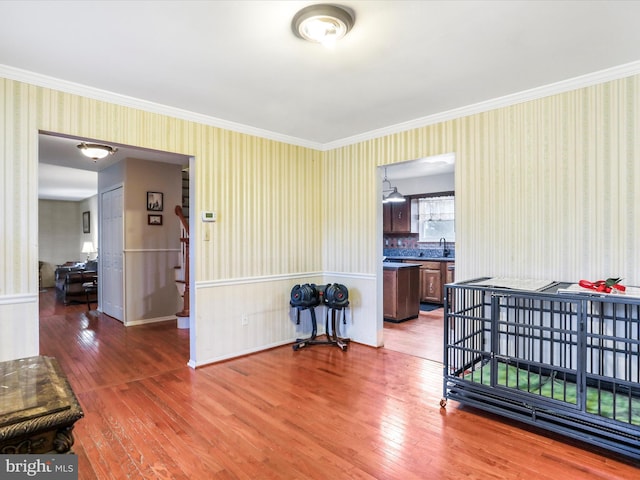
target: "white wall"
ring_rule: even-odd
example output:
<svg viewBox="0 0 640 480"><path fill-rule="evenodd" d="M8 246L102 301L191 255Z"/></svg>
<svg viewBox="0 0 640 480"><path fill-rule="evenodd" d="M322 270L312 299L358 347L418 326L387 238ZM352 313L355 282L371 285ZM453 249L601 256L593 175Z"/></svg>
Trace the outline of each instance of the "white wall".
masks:
<svg viewBox="0 0 640 480"><path fill-rule="evenodd" d="M83 233L82 225L80 231L82 236L81 241L81 247L86 241L91 241L95 249L95 252L89 255L90 261L97 257L99 250L99 233L98 228L99 224L98 211L98 196L95 195L78 203L81 215L87 211L90 213L90 233ZM86 261L87 254L81 253L81 260Z"/></svg>
<svg viewBox="0 0 640 480"><path fill-rule="evenodd" d="M84 260L81 250L83 238L82 227L81 205L79 202L65 201L41 200L38 203L39 232L38 236L39 246L39 261L45 262L42 268L43 287L50 288L54 286L54 274L56 265L71 261L80 261Z"/></svg>
<svg viewBox="0 0 640 480"><path fill-rule="evenodd" d="M174 212L175 206L181 204L182 185L181 166L172 164L134 159L125 159L124 215L125 281L125 317L127 325L159 320L175 319L175 313L181 309L181 301L175 282L175 267L179 264L180 244L179 220ZM163 211L147 211L146 199L148 191L163 193ZM162 225L148 225L148 214L162 215Z"/></svg>

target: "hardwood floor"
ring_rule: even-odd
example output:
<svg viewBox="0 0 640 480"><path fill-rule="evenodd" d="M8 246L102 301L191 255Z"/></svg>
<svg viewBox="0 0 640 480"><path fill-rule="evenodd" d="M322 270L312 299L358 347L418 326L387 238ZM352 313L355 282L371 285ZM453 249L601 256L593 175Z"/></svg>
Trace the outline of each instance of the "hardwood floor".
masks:
<svg viewBox="0 0 640 480"><path fill-rule="evenodd" d="M441 364L386 349L376 349L352 343L346 352L327 346L311 346L295 352L287 346L193 370L185 365L188 358L188 331L176 329L172 322L127 328L105 315L86 312L86 305L60 306L48 299L49 292L41 294L41 353L57 357L84 409L85 417L77 422L75 432L80 479L344 479L581 479L592 478L625 479L638 478L639 470L630 461L576 442L568 441L450 402L445 410L438 406L442 393Z"/></svg>
<svg viewBox="0 0 640 480"><path fill-rule="evenodd" d="M399 352L442 363L443 361L443 337L444 309L440 308L435 310L427 312L421 312L417 318L398 323L384 321L384 344L385 348Z"/></svg>

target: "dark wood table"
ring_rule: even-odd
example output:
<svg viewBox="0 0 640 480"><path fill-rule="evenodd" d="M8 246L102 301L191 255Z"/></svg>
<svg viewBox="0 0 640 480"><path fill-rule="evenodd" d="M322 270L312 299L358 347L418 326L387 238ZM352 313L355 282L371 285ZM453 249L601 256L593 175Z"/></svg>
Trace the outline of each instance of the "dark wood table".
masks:
<svg viewBox="0 0 640 480"><path fill-rule="evenodd" d="M84 416L82 409L66 378L55 359L51 357L39 356L4 362L0 362L0 454L22 454L71 453L71 448L74 442L72 432L75 422Z"/></svg>

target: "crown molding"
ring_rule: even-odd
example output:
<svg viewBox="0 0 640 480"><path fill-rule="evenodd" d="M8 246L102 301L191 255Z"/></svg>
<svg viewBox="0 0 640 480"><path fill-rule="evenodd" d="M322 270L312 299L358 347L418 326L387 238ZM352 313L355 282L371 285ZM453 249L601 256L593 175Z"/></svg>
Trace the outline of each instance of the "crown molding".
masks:
<svg viewBox="0 0 640 480"><path fill-rule="evenodd" d="M374 130L328 143L322 144L322 151L327 151L390 135L447 121L518 104L606 82L640 74L640 61L633 62L558 82L463 107Z"/></svg>
<svg viewBox="0 0 640 480"><path fill-rule="evenodd" d="M8 79L43 87L114 104L172 117L184 120L258 137L317 150L322 150L322 144L234 122L178 108L160 104L64 80L0 64L0 76Z"/></svg>
<svg viewBox="0 0 640 480"><path fill-rule="evenodd" d="M229 121L112 92L0 64L0 77L31 84L93 99L164 115L249 135L321 151L327 151L394 134L496 109L510 106L634 75L640 74L640 61L636 61L562 81L435 114L359 134L323 144Z"/></svg>

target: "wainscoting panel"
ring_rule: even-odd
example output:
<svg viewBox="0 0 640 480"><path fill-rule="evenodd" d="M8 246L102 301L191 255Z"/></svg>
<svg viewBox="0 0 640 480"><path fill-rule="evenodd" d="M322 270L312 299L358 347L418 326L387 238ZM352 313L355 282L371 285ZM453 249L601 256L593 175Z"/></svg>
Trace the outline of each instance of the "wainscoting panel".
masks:
<svg viewBox="0 0 640 480"><path fill-rule="evenodd" d="M9 295L0 297L0 362L27 357L39 355L38 295ZM8 343L5 339L12 339Z"/></svg>
<svg viewBox="0 0 640 480"><path fill-rule="evenodd" d="M201 282L196 285L198 300L196 315L196 337L198 357L190 361L191 366L198 366L292 342L298 337L307 337L311 333L308 312L303 312L299 327L295 322L295 310L289 306L291 290L295 284L314 283L322 283L323 275L316 273L307 274L241 279L217 282ZM247 325L242 325L245 317Z"/></svg>
<svg viewBox="0 0 640 480"><path fill-rule="evenodd" d="M169 317L175 318L175 313L182 309L182 301L175 283L175 268L178 264L180 250L127 250L124 257L125 267L125 325L145 323L152 319L165 320Z"/></svg>

